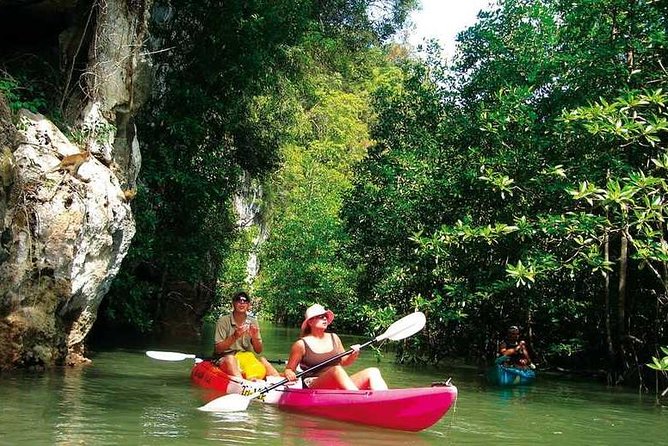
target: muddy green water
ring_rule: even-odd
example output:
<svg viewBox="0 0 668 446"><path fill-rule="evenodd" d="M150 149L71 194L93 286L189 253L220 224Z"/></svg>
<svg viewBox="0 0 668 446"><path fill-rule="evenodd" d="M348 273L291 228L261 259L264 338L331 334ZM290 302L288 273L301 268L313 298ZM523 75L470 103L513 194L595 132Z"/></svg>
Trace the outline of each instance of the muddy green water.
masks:
<svg viewBox="0 0 668 446"><path fill-rule="evenodd" d="M247 412L228 414L211 414L195 410L206 401L206 391L190 385L189 374L192 361L169 363L148 359L144 353L148 348L196 353L209 350L206 339L201 344L171 342L132 348L98 350L92 357L94 365L80 369L59 369L44 373L24 372L0 375L0 445L209 445L213 444L302 445L481 445L494 444L517 445L668 445L668 409L656 405L653 397L617 389L611 390L597 383L575 382L539 376L538 382L531 387L507 389L488 386L476 369L463 367L415 368L395 365L390 354L379 364L390 387L422 386L451 377L459 390L458 402L434 427L418 433L408 433L360 426L282 412L271 406L252 404ZM263 325L267 358L285 358L296 331ZM350 371L376 364L371 351L366 349ZM359 340L342 336L344 343L349 344Z"/></svg>

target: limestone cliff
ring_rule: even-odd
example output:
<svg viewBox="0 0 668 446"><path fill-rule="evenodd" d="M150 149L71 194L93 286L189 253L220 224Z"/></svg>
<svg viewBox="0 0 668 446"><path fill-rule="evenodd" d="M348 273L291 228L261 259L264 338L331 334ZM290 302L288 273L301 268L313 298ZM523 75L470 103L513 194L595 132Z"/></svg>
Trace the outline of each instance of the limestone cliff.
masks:
<svg viewBox="0 0 668 446"><path fill-rule="evenodd" d="M133 120L150 86L150 62L143 50L151 0L34 1L0 0L0 14L4 27L3 51L7 52L11 26L28 29L38 23L61 24L56 30L61 89L59 124L52 118L23 110L10 112L7 99L0 94L0 368L28 365L45 366L86 362L83 342L96 317L98 307L127 252L136 227L129 202L136 192L136 181L141 161L138 139Z"/></svg>

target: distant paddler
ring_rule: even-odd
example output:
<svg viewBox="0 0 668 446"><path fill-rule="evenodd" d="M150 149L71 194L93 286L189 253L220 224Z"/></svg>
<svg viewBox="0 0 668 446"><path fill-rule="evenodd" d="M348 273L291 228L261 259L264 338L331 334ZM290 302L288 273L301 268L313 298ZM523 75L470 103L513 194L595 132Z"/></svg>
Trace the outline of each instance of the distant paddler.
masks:
<svg viewBox="0 0 668 446"><path fill-rule="evenodd" d="M520 368L528 368L535 369L535 367L531 360L525 341L520 339L520 331L518 327L514 325L508 328L506 338L500 343L499 352L502 355L497 359L496 363Z"/></svg>

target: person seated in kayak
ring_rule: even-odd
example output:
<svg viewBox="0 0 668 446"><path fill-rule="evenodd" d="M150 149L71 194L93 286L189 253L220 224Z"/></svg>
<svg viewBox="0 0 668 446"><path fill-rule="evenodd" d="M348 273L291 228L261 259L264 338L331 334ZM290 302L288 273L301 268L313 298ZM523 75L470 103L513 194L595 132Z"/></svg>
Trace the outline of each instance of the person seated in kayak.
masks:
<svg viewBox="0 0 668 446"><path fill-rule="evenodd" d="M334 313L318 304L314 304L306 310L305 318L301 326L300 339L293 344L284 374L289 381L296 381L295 371L299 365L303 372L330 358L346 351L337 335L326 331L334 318ZM315 372L303 381L308 388L316 389L320 388L354 390L364 389L379 390L389 389L378 368L368 368L349 376L344 367L350 365L355 362L359 355L359 345L350 346L353 352Z"/></svg>
<svg viewBox="0 0 668 446"><path fill-rule="evenodd" d="M215 333L214 356L221 356L217 363L221 370L229 375L249 379L263 379L267 376L280 376L277 371L262 355L258 358L255 354L259 354L264 350L259 326L257 320L248 314L252 302L247 292L241 291L234 294L232 301L233 305L233 312L220 317L216 324Z"/></svg>
<svg viewBox="0 0 668 446"><path fill-rule="evenodd" d="M525 341L519 339L520 335L519 327L515 326L512 326L508 329L506 337L500 344L499 351L502 356L496 362L516 367L527 368L535 368L532 363Z"/></svg>

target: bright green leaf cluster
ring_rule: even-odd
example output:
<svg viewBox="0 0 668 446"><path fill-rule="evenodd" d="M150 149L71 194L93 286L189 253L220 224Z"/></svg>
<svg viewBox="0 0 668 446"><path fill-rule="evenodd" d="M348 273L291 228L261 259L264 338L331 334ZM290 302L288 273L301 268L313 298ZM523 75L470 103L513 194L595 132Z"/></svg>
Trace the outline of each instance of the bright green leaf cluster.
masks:
<svg viewBox="0 0 668 446"><path fill-rule="evenodd" d="M665 356L662 358L652 357L653 363L646 365L655 370L659 371L668 372L668 347L660 347Z"/></svg>

